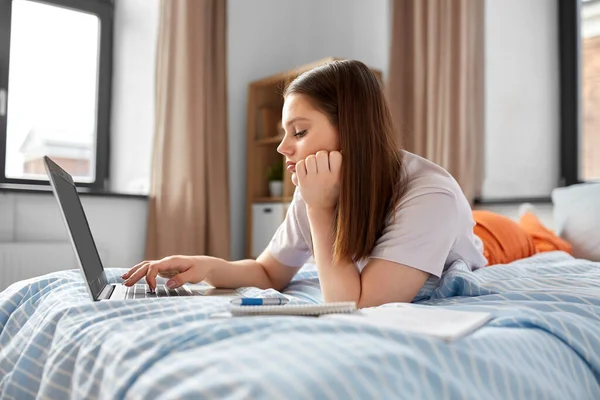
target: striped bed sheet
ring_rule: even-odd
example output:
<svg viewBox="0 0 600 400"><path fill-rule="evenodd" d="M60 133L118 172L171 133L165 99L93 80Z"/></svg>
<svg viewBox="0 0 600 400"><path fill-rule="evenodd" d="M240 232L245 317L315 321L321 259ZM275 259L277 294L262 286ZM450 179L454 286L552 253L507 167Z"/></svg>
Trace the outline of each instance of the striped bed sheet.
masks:
<svg viewBox="0 0 600 400"><path fill-rule="evenodd" d="M214 319L210 314L227 310L228 300L217 297L172 298L129 301L90 302L79 271L58 272L14 284L0 294L0 399L118 398L207 399L319 398L470 399L492 398L505 399L600 399L600 263L576 259L564 253L554 252L471 272L459 260L437 281L430 281L415 302L421 306L492 312L494 317L486 326L453 343L387 327L357 326L345 321L324 318L279 316ZM317 273L313 265L306 265L282 293L293 303L322 303ZM280 295L277 291L246 288L241 291L250 296ZM120 282L121 269L108 269L109 281Z"/></svg>

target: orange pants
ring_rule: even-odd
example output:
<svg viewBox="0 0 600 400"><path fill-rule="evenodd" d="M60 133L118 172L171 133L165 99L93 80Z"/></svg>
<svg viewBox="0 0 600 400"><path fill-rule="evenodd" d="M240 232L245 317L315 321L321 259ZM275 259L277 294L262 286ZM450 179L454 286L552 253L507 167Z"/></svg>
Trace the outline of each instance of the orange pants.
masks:
<svg viewBox="0 0 600 400"><path fill-rule="evenodd" d="M476 224L473 231L484 243L484 255L488 261L488 265L504 264L542 252L560 250L572 254L571 245L556 235L544 226L535 214L529 212L525 213L518 223L502 215L484 210L474 210L473 215Z"/></svg>

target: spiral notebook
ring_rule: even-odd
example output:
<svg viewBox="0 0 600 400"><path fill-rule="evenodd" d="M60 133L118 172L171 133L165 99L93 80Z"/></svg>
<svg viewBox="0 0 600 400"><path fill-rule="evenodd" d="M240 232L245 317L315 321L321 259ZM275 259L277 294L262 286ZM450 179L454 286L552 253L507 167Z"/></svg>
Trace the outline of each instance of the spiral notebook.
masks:
<svg viewBox="0 0 600 400"><path fill-rule="evenodd" d="M281 315L304 316L318 316L328 314L352 313L357 310L356 302L332 302L321 304L294 304L267 306L231 306L230 311L232 316L267 315Z"/></svg>

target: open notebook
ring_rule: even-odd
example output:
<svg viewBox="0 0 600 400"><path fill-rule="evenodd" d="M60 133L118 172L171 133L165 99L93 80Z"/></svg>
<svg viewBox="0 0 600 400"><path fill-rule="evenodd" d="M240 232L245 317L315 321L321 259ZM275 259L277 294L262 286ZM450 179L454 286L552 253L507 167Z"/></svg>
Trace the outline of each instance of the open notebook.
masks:
<svg viewBox="0 0 600 400"><path fill-rule="evenodd" d="M492 317L491 313L484 312L462 311L430 306L401 303L390 303L379 307L366 308L347 315L328 315L323 317L347 321L358 324L362 324L395 329L436 337L449 341L468 335L486 324Z"/></svg>
<svg viewBox="0 0 600 400"><path fill-rule="evenodd" d="M336 303L269 306L232 306L228 316L273 315L285 315L312 316L374 326L401 330L440 338L449 341L462 337L471 333L484 325L492 318L491 314L484 312L462 311L439 307L401 303L391 303L381 306L357 310L354 302L340 302Z"/></svg>

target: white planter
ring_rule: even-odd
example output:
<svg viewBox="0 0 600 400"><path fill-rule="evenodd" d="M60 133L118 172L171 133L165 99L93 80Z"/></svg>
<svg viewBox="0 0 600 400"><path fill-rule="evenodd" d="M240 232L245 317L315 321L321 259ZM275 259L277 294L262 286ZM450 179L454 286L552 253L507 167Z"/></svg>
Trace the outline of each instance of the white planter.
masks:
<svg viewBox="0 0 600 400"><path fill-rule="evenodd" d="M283 181L269 181L269 189L271 197L281 197L283 194Z"/></svg>

